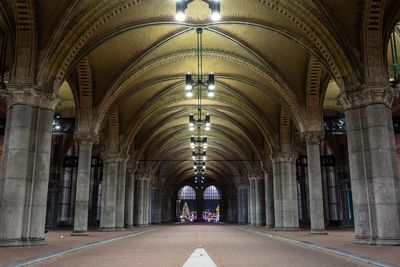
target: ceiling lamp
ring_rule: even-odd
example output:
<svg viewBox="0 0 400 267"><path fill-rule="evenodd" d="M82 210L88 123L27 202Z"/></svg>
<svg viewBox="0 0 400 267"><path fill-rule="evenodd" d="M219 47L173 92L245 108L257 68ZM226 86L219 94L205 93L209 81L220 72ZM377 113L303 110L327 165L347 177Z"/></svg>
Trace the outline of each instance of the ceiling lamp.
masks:
<svg viewBox="0 0 400 267"><path fill-rule="evenodd" d="M190 140L190 146L193 152L194 150L195 152L196 148L201 149L201 148L203 149L201 153L200 152L196 153L199 155L204 152L205 152L208 146L207 141L208 143L208 138L206 136L202 138L192 136Z"/></svg>
<svg viewBox="0 0 400 267"><path fill-rule="evenodd" d="M203 62L202 55L203 51L202 44L202 38L203 28L196 28L197 36L197 51L198 75L196 79L193 79L193 75L190 73L186 74L185 81L185 95L190 99L193 95L193 90L195 85L197 89L197 111L198 109L197 119L195 119L194 114L189 115L189 130L194 132L196 125L198 130L198 134L200 137L200 131L203 125L206 131L211 130L211 122L209 113L206 115L205 119L202 119L202 89L203 85L207 85L208 97L214 97L216 88L215 83L215 77L214 73L209 73L206 79L203 79L203 68L202 70Z"/></svg>
<svg viewBox="0 0 400 267"><path fill-rule="evenodd" d="M207 86L208 92L208 97L212 98L213 97L215 96L215 87L216 89L215 82L215 75L213 73L209 73L211 74L208 74Z"/></svg>
<svg viewBox="0 0 400 267"><path fill-rule="evenodd" d="M194 79L192 73L187 73L185 77L185 93L186 97L191 98L194 94L193 92L195 87L197 90L197 114L189 114L189 130L194 131L197 127L197 136L191 136L190 146L192 151L192 158L194 162L194 172L196 176L200 173L205 175L206 165L206 150L208 147L207 136L200 137L204 134L203 129L208 132L211 128L211 116L207 113L203 118L202 107L202 96L203 86L205 86L207 90L207 96L211 98L215 96L215 91L216 87L215 82L215 73L210 73L205 77L203 78L203 57L202 37L203 29L199 27L196 29L197 37L197 63L198 71L197 75ZM219 2L214 1L212 1L212 6L219 9ZM177 11L179 6L181 11L183 5L179 5L177 1ZM187 5L187 1L184 3ZM211 1L207 2L211 4Z"/></svg>
<svg viewBox="0 0 400 267"><path fill-rule="evenodd" d="M211 129L211 119L209 114L207 114L205 118L205 130L208 131Z"/></svg>
<svg viewBox="0 0 400 267"><path fill-rule="evenodd" d="M206 151L202 150L204 151L200 153L195 152L197 151L192 151L192 158L195 162L196 160L198 161L202 161L200 160L205 161L206 159Z"/></svg>
<svg viewBox="0 0 400 267"><path fill-rule="evenodd" d="M194 120L194 116L193 114L189 115L189 122L188 124L190 132L195 130L195 127L196 125L199 130L204 123L205 129L207 131L211 130L211 118L209 114L208 113L203 121L201 118L201 117L196 120L195 118Z"/></svg>
<svg viewBox="0 0 400 267"><path fill-rule="evenodd" d="M194 115L192 114L190 115L189 116L189 129L190 131L194 131L195 127L195 126L197 123L198 122L194 119Z"/></svg>
<svg viewBox="0 0 400 267"><path fill-rule="evenodd" d="M194 0L176 0L176 20L181 22L185 20L186 18L185 11L187 8L188 4L192 2ZM220 8L220 0L201 0L204 2L208 3L209 7L211 10L211 20L215 21L219 21L221 19Z"/></svg>
<svg viewBox="0 0 400 267"><path fill-rule="evenodd" d="M185 11L189 2L190 1L182 0L176 0L176 20L181 22L185 20L186 18Z"/></svg>
<svg viewBox="0 0 400 267"><path fill-rule="evenodd" d="M207 1L209 2L209 6L212 12L211 17L212 20L215 21L219 21L221 19L220 8L220 2L219 0L215 0L213 1Z"/></svg>
<svg viewBox="0 0 400 267"><path fill-rule="evenodd" d="M192 74L188 73L187 75L186 73L186 78L185 89L186 95L189 99L190 98L193 96L193 81Z"/></svg>

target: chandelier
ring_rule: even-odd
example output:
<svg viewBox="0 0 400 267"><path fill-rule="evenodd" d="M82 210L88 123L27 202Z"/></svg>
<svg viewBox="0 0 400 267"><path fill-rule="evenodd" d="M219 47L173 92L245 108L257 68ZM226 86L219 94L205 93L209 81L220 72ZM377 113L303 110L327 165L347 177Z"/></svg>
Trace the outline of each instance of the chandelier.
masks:
<svg viewBox="0 0 400 267"><path fill-rule="evenodd" d="M208 147L207 137L204 133L211 129L211 118L210 114L203 114L202 101L203 97L202 92L205 87L209 98L215 97L215 77L214 73L209 73L204 76L203 73L203 55L202 38L203 28L196 28L197 38L197 76L195 76L191 73L186 74L185 81L185 86L184 88L186 97L191 98L194 96L194 92L196 89L197 97L197 114L189 114L189 129L192 133L196 131L196 135L192 135L190 139L190 147L192 151L192 157L194 164L195 183L198 185L204 183L204 176L206 169L206 151Z"/></svg>
<svg viewBox="0 0 400 267"><path fill-rule="evenodd" d="M176 20L180 21L184 21L186 18L185 11L187 8L188 4L192 2L194 0L176 0ZM221 19L220 8L220 0L203 0L201 1L206 2L211 10L211 18L213 21L217 21Z"/></svg>

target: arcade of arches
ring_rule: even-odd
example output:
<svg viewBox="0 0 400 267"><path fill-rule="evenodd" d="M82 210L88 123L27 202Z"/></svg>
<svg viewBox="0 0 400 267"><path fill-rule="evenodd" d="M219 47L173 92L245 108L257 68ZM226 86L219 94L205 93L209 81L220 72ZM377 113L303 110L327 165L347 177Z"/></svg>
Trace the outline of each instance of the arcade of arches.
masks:
<svg viewBox="0 0 400 267"><path fill-rule="evenodd" d="M364 244L400 245L400 198L397 156L400 103L396 98L400 85L400 26L400 2L396 0L221 0L221 20L211 21L209 5L203 0L192 0L186 8L186 21L176 21L176 0L41 0L0 0L0 90L1 142L2 154L0 184L0 246L40 245L45 243L45 228L73 227L73 235L85 235L89 225L105 231L180 221L216 221L263 226L285 231L308 227L311 234L324 234L327 227L354 227L354 242ZM202 111L211 117L211 130L207 132L208 141L206 170L198 182L194 176L188 117L198 112L198 99L185 97L185 77L186 73L198 74L197 29L202 29L202 69L204 74L215 73L215 97L207 97L206 88L202 86Z"/></svg>

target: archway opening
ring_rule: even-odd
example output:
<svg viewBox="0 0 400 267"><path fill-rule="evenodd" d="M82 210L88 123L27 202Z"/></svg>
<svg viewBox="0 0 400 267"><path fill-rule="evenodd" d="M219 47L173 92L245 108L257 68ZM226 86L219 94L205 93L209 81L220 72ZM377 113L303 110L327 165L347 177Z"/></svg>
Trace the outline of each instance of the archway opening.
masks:
<svg viewBox="0 0 400 267"><path fill-rule="evenodd" d="M183 186L179 191L178 193L176 207L177 207L176 212L176 217L178 221L185 222L192 222L196 220L197 218L196 191L190 186Z"/></svg>
<svg viewBox="0 0 400 267"><path fill-rule="evenodd" d="M222 201L221 194L217 188L218 187L212 186L207 187L204 191L203 196L204 203L203 208L203 212L202 216L204 221L209 222L219 222L221 219L221 211Z"/></svg>

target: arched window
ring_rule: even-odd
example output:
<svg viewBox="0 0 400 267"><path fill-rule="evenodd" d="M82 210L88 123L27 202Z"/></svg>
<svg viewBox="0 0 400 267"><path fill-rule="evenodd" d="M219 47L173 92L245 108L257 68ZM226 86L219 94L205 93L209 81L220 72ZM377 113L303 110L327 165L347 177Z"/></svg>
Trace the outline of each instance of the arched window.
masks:
<svg viewBox="0 0 400 267"><path fill-rule="evenodd" d="M178 192L176 206L176 214L178 221L184 222L185 221L193 222L197 217L196 204L196 191L190 186L183 186Z"/></svg>
<svg viewBox="0 0 400 267"><path fill-rule="evenodd" d="M183 200L195 200L196 198L196 193L194 189L192 187L188 186L185 186L181 188L178 193L178 199Z"/></svg>
<svg viewBox="0 0 400 267"><path fill-rule="evenodd" d="M204 192L204 200L220 200L221 198L220 194L218 190L215 186L210 186L206 188Z"/></svg>
<svg viewBox="0 0 400 267"><path fill-rule="evenodd" d="M213 222L219 222L220 220L221 199L221 195L218 189L214 186L210 186L205 189L203 194L204 202L203 219L204 221Z"/></svg>

